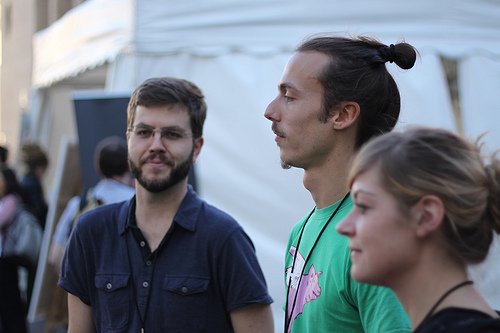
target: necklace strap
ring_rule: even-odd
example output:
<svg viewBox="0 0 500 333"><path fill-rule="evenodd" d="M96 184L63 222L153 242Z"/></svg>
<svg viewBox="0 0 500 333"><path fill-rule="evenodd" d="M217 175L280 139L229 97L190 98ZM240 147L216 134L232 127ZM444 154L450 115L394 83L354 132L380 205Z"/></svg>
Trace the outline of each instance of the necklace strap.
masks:
<svg viewBox="0 0 500 333"><path fill-rule="evenodd" d="M347 198L351 192L348 192L343 198L333 213L329 218L326 223L321 230L315 241L304 262L297 286L298 289L300 286L305 267L315 247L322 235L326 228L342 206L344 202ZM288 310L288 296L290 291L291 285L291 275L290 277L286 294L285 307L285 319L284 332L288 333L289 326L291 322L293 312L296 303L298 292L295 295L290 312ZM310 213L305 221L300 234L297 244L295 254L293 260L291 274L295 268L296 259L299 252L299 247L306 225L309 221L310 218L316 209L315 207Z"/></svg>
<svg viewBox="0 0 500 333"><path fill-rule="evenodd" d="M473 281L469 280L466 280L454 286L444 293L440 298L434 305L427 314L424 319L420 324L419 327L425 324L432 316L439 305L452 293L458 289L464 287L464 286L473 284Z"/></svg>

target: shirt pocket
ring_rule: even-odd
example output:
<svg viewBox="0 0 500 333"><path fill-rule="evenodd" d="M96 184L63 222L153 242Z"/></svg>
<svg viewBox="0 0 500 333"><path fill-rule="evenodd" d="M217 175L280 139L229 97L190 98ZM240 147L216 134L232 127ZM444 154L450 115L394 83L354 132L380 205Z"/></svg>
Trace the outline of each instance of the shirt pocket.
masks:
<svg viewBox="0 0 500 333"><path fill-rule="evenodd" d="M118 330L123 328L129 323L129 305L130 301L129 296L129 291L127 287L129 279L129 274L97 274L95 277L95 285L98 291L99 297L99 309L101 321L108 330Z"/></svg>
<svg viewBox="0 0 500 333"><path fill-rule="evenodd" d="M165 316L163 316L163 329L167 332L171 333L182 332L194 332L192 333L206 332L207 322L207 317L210 307L208 294L209 278L186 276L166 276L163 282L163 289L164 295L163 300L163 304L165 311Z"/></svg>

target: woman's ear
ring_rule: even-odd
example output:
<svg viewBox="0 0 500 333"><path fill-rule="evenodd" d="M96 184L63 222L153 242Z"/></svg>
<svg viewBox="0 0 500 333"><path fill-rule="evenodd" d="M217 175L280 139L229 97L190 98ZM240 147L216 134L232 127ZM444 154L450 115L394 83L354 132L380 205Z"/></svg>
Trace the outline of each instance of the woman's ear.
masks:
<svg viewBox="0 0 500 333"><path fill-rule="evenodd" d="M425 237L431 234L439 228L443 221L445 216L445 212L444 205L441 199L434 195L424 195L414 207L417 219L416 233L417 237Z"/></svg>
<svg viewBox="0 0 500 333"><path fill-rule="evenodd" d="M342 130L348 128L354 124L359 117L360 113L360 107L358 103L349 101L341 102L338 109L332 118L333 123L336 130Z"/></svg>

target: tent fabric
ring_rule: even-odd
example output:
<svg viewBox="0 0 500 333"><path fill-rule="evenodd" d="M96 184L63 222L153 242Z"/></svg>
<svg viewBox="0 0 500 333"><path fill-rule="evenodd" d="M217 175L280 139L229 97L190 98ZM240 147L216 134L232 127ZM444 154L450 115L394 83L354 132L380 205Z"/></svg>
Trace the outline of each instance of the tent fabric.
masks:
<svg viewBox="0 0 500 333"><path fill-rule="evenodd" d="M457 126L453 110L448 84L441 61L438 55L434 54L422 54L412 69L405 71L394 65L386 65L395 79L401 96L401 114L396 129L401 130L413 126L421 126L440 127L453 131L457 131Z"/></svg>
<svg viewBox="0 0 500 333"><path fill-rule="evenodd" d="M500 14L500 7L496 1L480 0L472 2L467 0L422 0L417 2L382 0L376 2L363 0L346 1L314 0L310 1L250 0L243 1L219 0L208 1L188 0L175 4L164 5L164 0L137 1L136 46L138 53L160 54L181 52L210 56L231 52L238 52L269 55L280 51L290 51L303 37L312 33L330 31L350 31L354 33L372 33L393 43L398 37L403 36L421 49L431 49L438 53L456 57L472 52L485 52L500 55L500 26L498 18ZM164 10L157 10L163 6Z"/></svg>
<svg viewBox="0 0 500 333"><path fill-rule="evenodd" d="M126 52L132 45L132 33L133 11L132 0L88 0L69 11L60 19L49 27L35 34L33 38L33 62L32 85L38 88L49 86L54 83L111 61L121 52Z"/></svg>
<svg viewBox="0 0 500 333"><path fill-rule="evenodd" d="M465 58L460 63L458 69L459 86L460 90L463 131L466 136L474 140L481 136L481 141L484 145L483 150L488 153L492 153L500 148L500 133L499 129L500 119L500 59L482 55L478 55ZM500 264L500 236L496 235L492 244L487 258L483 263L470 267L470 275L475 281L477 287L491 305L496 309L500 309Z"/></svg>
<svg viewBox="0 0 500 333"><path fill-rule="evenodd" d="M36 34L33 40L34 54L33 85L42 87L113 60L120 53L131 53L137 56L175 54L179 53L210 57L230 53L241 53L262 56L291 51L305 36L321 32L350 32L356 34L374 34L387 44L394 43L403 37L423 52L429 52L456 58L477 54L500 56L500 6L497 1L479 0L473 2L466 0L423 0L416 2L355 0L350 2L319 0L308 1L254 0L233 1L229 0L187 0L182 2L162 0L88 0L70 11L62 18L46 29Z"/></svg>
<svg viewBox="0 0 500 333"><path fill-rule="evenodd" d="M485 133L483 140L490 152L500 148L500 133L498 124L500 124L500 57L493 58L493 57L481 55L474 55L461 60L458 67L458 74L461 104L462 119L464 135L474 139Z"/></svg>

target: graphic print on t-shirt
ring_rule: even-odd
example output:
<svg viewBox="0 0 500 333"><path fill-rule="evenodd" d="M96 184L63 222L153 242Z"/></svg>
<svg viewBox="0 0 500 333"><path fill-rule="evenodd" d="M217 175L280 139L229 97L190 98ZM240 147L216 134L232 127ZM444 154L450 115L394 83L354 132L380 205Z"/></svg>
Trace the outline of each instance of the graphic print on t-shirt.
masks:
<svg viewBox="0 0 500 333"><path fill-rule="evenodd" d="M321 293L321 288L319 285L319 277L323 272L316 272L314 265L311 265L308 273L302 275L303 267L304 269L305 259L299 251L296 255L296 249L293 245L288 252L295 258L295 266L292 273L292 267L286 268L286 280L289 292L288 293L288 305L287 312L289 315L290 321L287 333L290 332L294 321L303 311L304 305L317 299Z"/></svg>

